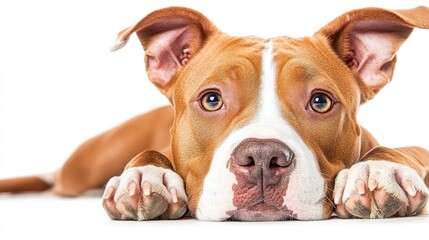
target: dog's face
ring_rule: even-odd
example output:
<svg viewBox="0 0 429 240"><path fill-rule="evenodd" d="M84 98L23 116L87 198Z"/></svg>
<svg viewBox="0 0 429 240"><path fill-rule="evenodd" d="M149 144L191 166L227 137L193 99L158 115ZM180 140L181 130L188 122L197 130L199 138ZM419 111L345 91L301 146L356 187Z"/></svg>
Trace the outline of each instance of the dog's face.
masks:
<svg viewBox="0 0 429 240"><path fill-rule="evenodd" d="M358 158L360 130L355 117L359 101L359 87L352 73L336 56L325 39L315 37L299 39L287 38L268 39L246 38L236 38L221 34L208 41L207 45L182 73L173 98L177 118L172 131L175 162L178 171L185 177L190 207L198 218L215 220L230 218L248 220L272 220L296 218L303 219L319 219L329 217L331 213L328 189L332 189L334 173Z"/></svg>
<svg viewBox="0 0 429 240"><path fill-rule="evenodd" d="M345 14L323 28L312 37L296 39L287 37L264 39L253 37L232 37L217 30L212 23L199 13L189 9L179 8L169 8L152 13L134 26L120 33L118 46L123 46L131 33L136 31L146 51L146 68L150 79L171 101L175 110L175 119L172 131L172 147L175 169L184 180L189 201L187 206L198 219L211 220L236 219L241 220L320 219L329 218L332 212L331 194L335 175L342 169L356 162L360 155L360 128L356 120L356 114L360 103L367 101L390 80L395 62L395 51L411 32L410 24L401 18L401 15L418 17L415 12L395 12L378 9L366 9Z"/></svg>

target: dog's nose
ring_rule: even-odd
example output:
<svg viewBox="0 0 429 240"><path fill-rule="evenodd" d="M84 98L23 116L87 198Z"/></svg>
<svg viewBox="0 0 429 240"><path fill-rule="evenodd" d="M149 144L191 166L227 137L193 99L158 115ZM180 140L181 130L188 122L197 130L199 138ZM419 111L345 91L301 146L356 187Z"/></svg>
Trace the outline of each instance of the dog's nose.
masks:
<svg viewBox="0 0 429 240"><path fill-rule="evenodd" d="M286 144L276 139L262 139L250 138L242 141L234 150L232 156L232 164L240 171L236 172L247 180L249 183L253 183L257 184L258 182L263 181L264 185L276 185L280 183L284 177L290 173L294 164L294 154Z"/></svg>

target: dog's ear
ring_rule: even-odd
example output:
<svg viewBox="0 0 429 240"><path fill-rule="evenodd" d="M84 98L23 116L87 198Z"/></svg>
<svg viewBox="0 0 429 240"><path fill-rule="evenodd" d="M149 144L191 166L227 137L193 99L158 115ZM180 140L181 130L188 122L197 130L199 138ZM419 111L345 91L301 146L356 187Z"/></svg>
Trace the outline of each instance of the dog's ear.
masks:
<svg viewBox="0 0 429 240"><path fill-rule="evenodd" d="M179 7L170 7L155 11L145 17L136 24L120 32L114 45L110 50L115 51L125 46L130 37L135 31L145 51L145 61L147 74L150 81L157 86L160 91L170 99L175 77L181 70L186 63L200 50L211 35L218 31L212 22L200 13L191 9Z"/></svg>
<svg viewBox="0 0 429 240"><path fill-rule="evenodd" d="M425 7L417 7L417 8L406 10L388 10L376 8L368 8L351 11L340 16L319 30L316 34L321 34L328 38L333 49L344 62L349 67L358 75L364 86L362 103L371 98L383 87L391 80L396 60L396 52L411 33L414 27L423 28L429 28L429 8Z"/></svg>

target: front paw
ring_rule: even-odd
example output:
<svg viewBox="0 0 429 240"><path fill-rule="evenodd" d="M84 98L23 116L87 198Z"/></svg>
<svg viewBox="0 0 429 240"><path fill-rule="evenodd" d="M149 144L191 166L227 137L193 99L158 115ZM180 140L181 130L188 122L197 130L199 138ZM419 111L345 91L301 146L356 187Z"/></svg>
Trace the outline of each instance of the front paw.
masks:
<svg viewBox="0 0 429 240"><path fill-rule="evenodd" d="M186 211L186 207L187 197L185 193L183 181L178 174L170 170L163 168L150 165L149 166L137 167L131 168L123 172L121 176L111 178L107 184L102 199L103 206L111 219L118 220L135 220L168 219L177 219L183 216Z"/></svg>
<svg viewBox="0 0 429 240"><path fill-rule="evenodd" d="M340 172L336 178L333 196L336 207L336 214L343 218L387 218L393 216L406 216L415 215L425 206L428 199L428 190L423 181L414 169L404 165L387 161L366 161L355 164L349 169L345 169Z"/></svg>

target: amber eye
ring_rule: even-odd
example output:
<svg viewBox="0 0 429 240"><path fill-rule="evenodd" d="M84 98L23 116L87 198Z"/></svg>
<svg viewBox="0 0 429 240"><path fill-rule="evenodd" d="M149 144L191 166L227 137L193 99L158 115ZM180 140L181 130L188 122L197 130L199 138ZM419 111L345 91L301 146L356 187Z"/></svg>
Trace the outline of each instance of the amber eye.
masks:
<svg viewBox="0 0 429 240"><path fill-rule="evenodd" d="M219 93L215 92L208 92L203 95L201 99L201 106L205 111L212 112L216 111L222 108L223 106L223 102L221 97Z"/></svg>
<svg viewBox="0 0 429 240"><path fill-rule="evenodd" d="M309 105L313 111L317 112L318 113L325 113L331 110L333 106L333 103L329 96L323 93L316 93L314 94L313 94L310 100Z"/></svg>

